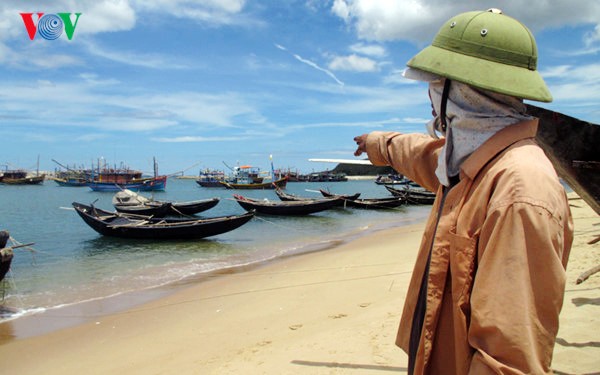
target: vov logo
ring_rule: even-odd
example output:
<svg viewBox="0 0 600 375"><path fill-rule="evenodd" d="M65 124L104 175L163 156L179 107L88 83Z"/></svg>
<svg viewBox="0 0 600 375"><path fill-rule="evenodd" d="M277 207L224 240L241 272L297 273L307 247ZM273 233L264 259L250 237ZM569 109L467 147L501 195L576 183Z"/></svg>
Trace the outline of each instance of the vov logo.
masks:
<svg viewBox="0 0 600 375"><path fill-rule="evenodd" d="M34 22L34 13L20 13L24 23L30 39L34 40L36 33L46 40L54 40L60 37L64 31L67 36L68 40L71 40L75 31L79 18L82 13L69 13L45 14L39 11L37 14L37 23ZM75 15L75 20L73 23L70 16L73 14Z"/></svg>

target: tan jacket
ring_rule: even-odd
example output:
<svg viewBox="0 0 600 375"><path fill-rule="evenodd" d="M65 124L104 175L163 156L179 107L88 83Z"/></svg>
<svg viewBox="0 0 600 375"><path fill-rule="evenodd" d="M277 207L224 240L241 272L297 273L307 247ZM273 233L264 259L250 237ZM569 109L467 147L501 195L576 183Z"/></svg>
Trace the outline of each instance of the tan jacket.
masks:
<svg viewBox="0 0 600 375"><path fill-rule="evenodd" d="M537 374L552 373L550 368L565 286L565 271L572 242L573 230L572 218L564 190L550 162L534 140L537 128L537 119L510 126L497 133L470 156L461 167L460 182L447 192L438 222L443 190L434 173L444 140L436 140L426 135L373 132L367 138L367 152L374 165L388 165L430 190L437 191L437 197L427 224L407 294L396 343L407 352L414 312L430 249L431 255L424 322L415 363L414 374Z"/></svg>

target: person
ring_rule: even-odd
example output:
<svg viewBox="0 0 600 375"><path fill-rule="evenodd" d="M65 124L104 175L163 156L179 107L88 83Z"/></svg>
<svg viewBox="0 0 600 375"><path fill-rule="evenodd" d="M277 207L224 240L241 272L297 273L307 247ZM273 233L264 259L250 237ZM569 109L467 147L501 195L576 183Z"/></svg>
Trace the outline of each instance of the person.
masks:
<svg viewBox="0 0 600 375"><path fill-rule="evenodd" d="M374 132L355 137L357 157L366 152L373 165L388 165L429 190L436 192L436 199L426 226L407 293L395 343L408 353L408 374L552 374L551 364L566 281L565 271L573 237L572 219L565 192L552 165L535 140L538 119L527 115L523 99L550 102L553 98L537 70L537 48L531 32L519 22L495 9L458 14L444 24L431 44L407 62L406 77L428 82L434 118L428 125L429 134L402 134L395 132Z"/></svg>

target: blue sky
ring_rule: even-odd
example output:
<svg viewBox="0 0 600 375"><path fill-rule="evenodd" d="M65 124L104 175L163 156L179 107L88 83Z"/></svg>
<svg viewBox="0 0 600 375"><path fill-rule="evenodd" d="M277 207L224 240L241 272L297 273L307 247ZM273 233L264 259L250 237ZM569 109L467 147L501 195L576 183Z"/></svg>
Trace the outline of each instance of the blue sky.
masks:
<svg viewBox="0 0 600 375"><path fill-rule="evenodd" d="M88 165L102 156L109 164L122 164L151 173L153 156L158 160L160 174L186 170L186 174L197 174L200 168L225 169L224 165L251 164L268 170L270 154L276 167L298 169L302 172L332 168L332 164L308 162L308 158L353 158L354 136L375 130L422 132L431 112L425 85L401 78L406 61L429 43L443 22L459 12L497 7L526 24L537 38L539 54L538 67L553 95L555 101L541 106L600 124L600 1L521 0L490 1L400 0L278 0L264 1L242 0L71 0L41 1L2 0L0 10L0 164L35 170L38 154L41 169L52 170L57 167L52 158L64 164ZM71 41L64 32L57 40L47 40L37 35L30 41L21 13L81 13Z"/></svg>

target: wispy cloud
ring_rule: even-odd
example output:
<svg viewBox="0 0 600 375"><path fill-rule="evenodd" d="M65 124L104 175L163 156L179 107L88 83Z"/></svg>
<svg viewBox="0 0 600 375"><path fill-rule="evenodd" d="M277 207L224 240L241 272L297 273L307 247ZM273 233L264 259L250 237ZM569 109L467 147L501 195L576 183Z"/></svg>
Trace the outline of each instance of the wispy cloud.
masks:
<svg viewBox="0 0 600 375"><path fill-rule="evenodd" d="M339 70L359 72L375 72L379 70L377 62L369 58L354 54L347 56L335 56L332 60L328 65L330 69L335 70Z"/></svg>
<svg viewBox="0 0 600 375"><path fill-rule="evenodd" d="M186 69L191 67L180 62L180 59L175 60L172 56L165 56L158 54L147 54L131 51L108 50L89 40L86 44L89 53L98 57L128 65L156 69Z"/></svg>
<svg viewBox="0 0 600 375"><path fill-rule="evenodd" d="M303 63L319 71L323 72L329 76L331 78L338 84L341 86L344 86L344 82L343 82L336 77L332 72L327 69L321 67L317 64L309 60L305 59L299 55L291 52L285 47L279 44L275 44L276 48L290 53L294 58Z"/></svg>
<svg viewBox="0 0 600 375"><path fill-rule="evenodd" d="M215 137L193 136L179 136L177 137L159 137L151 138L152 141L160 142L165 143L189 143L212 142L226 142L246 140L250 137L243 136L221 137Z"/></svg>

